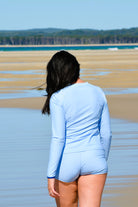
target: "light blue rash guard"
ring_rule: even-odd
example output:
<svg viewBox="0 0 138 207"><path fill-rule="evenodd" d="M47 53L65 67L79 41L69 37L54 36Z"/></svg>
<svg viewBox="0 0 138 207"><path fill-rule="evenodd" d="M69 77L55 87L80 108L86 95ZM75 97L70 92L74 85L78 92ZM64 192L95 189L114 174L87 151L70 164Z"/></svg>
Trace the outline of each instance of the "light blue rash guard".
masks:
<svg viewBox="0 0 138 207"><path fill-rule="evenodd" d="M87 82L77 83L68 86L52 94L50 101L50 109L52 125L52 137L51 141L49 159L47 175L48 178L55 178L62 159L63 154L69 154L70 158L68 159L73 159L74 153L92 151L95 149L104 151L105 160L107 161L111 142L111 137L110 118L107 101L103 91L100 87L91 84ZM69 164L65 162L67 166ZM66 168L66 166L63 167Z"/></svg>

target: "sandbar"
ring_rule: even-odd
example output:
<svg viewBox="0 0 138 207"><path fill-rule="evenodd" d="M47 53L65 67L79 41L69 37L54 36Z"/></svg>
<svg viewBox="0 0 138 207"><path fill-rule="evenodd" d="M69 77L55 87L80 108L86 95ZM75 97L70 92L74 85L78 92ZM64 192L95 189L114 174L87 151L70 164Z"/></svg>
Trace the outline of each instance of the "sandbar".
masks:
<svg viewBox="0 0 138 207"><path fill-rule="evenodd" d="M82 69L81 76L82 79L92 84L100 86L102 88L112 89L127 88L138 88L138 50L130 49L124 50L111 51L107 50L74 50L68 51L75 55L78 60L80 64L80 68ZM45 83L46 79L46 66L49 60L56 51L23 51L21 52L0 52L0 93L16 91L26 90L30 90ZM110 113L112 117L128 119L134 121L138 121L137 107L138 99L138 94L132 94L107 95L107 97ZM4 100L0 100L0 107L16 107L37 109L41 109L44 103L46 97L37 98L25 98ZM35 74L32 73L28 74L18 74L18 71L27 71L29 70L34 70ZM6 75L3 71L10 71ZM17 71L17 74L13 74L12 71ZM105 72L104 76L98 74ZM45 84L41 87L44 88Z"/></svg>

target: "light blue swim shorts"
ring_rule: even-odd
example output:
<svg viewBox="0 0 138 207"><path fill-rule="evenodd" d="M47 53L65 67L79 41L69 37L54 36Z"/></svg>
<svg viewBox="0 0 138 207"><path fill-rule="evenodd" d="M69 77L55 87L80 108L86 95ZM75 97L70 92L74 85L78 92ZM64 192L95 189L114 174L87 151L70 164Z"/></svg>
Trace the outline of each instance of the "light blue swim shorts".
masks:
<svg viewBox="0 0 138 207"><path fill-rule="evenodd" d="M82 175L97 174L103 174L108 172L108 167L107 162L105 158L105 154L103 149L92 149L92 150L77 152L67 153L63 153L60 163L58 167L57 173L55 178L61 181L66 182L70 182L75 181L78 177Z"/></svg>

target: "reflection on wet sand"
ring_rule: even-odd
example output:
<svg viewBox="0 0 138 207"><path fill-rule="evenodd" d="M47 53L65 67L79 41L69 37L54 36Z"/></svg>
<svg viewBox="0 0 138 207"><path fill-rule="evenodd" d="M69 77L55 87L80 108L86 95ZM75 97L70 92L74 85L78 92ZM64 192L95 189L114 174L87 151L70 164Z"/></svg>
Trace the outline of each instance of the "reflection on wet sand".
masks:
<svg viewBox="0 0 138 207"><path fill-rule="evenodd" d="M55 205L54 200L48 196L46 174L50 141L51 133L51 127L50 116L46 116L42 115L40 110L18 109L2 108L0 109L1 135L0 144L1 148L0 153L1 158L0 163L1 168L0 175L0 192L2 192L0 196L0 206L21 206L25 207L38 206L54 207ZM122 207L119 203L123 202L122 193L126 194L130 187L133 192L136 188L135 184L138 183L138 175L137 177L138 169L137 161L138 153L138 123L129 122L124 120L116 119L111 119L111 121L113 136L112 145L108 162L109 168L109 172L104 191L103 198L102 207L114 206ZM118 197L120 198L118 202Z"/></svg>

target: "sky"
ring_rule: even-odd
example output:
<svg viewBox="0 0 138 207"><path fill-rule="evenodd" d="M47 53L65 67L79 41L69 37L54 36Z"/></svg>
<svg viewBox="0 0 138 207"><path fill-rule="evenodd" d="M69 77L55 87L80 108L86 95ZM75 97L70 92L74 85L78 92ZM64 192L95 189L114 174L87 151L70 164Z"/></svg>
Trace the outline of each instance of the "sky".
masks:
<svg viewBox="0 0 138 207"><path fill-rule="evenodd" d="M84 28L105 30L127 28L138 27L138 0L0 0L0 30L19 30L39 28L54 28L77 29Z"/></svg>

